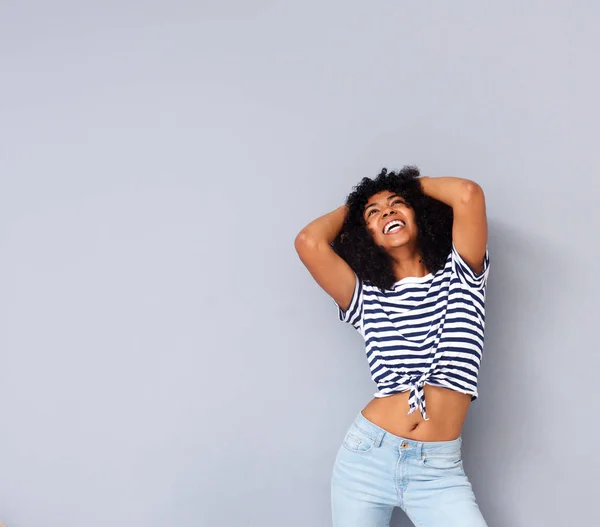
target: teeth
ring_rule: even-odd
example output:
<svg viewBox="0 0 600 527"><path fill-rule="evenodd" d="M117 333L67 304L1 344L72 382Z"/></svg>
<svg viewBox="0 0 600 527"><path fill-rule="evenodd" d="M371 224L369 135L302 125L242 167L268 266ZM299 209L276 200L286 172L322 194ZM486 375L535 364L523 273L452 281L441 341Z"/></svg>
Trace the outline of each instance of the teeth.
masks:
<svg viewBox="0 0 600 527"><path fill-rule="evenodd" d="M384 229L384 234L386 234L390 232L393 228L398 227L403 227L405 226L404 222L403 222L399 220L394 220L386 225Z"/></svg>

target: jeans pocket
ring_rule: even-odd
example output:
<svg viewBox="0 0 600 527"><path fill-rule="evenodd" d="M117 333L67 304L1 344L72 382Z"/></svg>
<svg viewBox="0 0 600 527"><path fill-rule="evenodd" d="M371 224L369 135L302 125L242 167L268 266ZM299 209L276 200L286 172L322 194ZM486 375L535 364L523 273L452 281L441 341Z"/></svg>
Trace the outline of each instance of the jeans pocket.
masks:
<svg viewBox="0 0 600 527"><path fill-rule="evenodd" d="M446 473L451 473L455 472L460 474L464 474L462 459L460 455L461 454L451 455L424 454L421 460L421 465L426 468Z"/></svg>
<svg viewBox="0 0 600 527"><path fill-rule="evenodd" d="M353 424L347 432L345 436L342 444L345 449L351 452L358 453L365 453L370 451L373 447L375 441L371 438L363 431L355 425Z"/></svg>

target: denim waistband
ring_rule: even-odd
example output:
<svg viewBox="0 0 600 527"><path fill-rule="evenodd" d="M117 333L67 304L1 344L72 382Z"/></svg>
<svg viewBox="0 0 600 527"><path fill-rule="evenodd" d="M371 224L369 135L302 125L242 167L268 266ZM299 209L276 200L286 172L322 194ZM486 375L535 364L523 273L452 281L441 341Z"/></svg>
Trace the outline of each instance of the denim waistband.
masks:
<svg viewBox="0 0 600 527"><path fill-rule="evenodd" d="M357 427L378 446L385 445L401 449L406 452L413 452L420 458L424 452L433 452L437 450L442 450L445 452L460 452L462 441L461 437L448 441L418 441L395 435L387 431L370 421L359 412L353 424Z"/></svg>

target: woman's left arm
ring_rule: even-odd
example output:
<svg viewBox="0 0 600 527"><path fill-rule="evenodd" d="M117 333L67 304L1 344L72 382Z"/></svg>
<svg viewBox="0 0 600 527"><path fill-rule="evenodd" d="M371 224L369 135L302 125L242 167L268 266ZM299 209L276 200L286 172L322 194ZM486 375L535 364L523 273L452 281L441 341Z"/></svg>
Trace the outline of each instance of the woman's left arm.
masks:
<svg viewBox="0 0 600 527"><path fill-rule="evenodd" d="M452 207L454 216L452 237L455 248L466 263L478 274L482 272L487 243L488 229L487 224L485 198L483 190L477 183L465 179L450 177L431 177L423 176L418 179L425 194Z"/></svg>

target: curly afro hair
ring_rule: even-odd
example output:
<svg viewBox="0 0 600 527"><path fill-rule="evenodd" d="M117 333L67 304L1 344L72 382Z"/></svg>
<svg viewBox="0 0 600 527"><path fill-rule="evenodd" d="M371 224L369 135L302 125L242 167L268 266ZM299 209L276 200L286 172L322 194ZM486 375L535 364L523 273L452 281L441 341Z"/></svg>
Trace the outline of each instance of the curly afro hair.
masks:
<svg viewBox="0 0 600 527"><path fill-rule="evenodd" d="M390 191L401 196L414 211L418 229L417 245L422 257L422 261L430 273L435 273L443 267L451 250L453 213L451 207L424 194L420 183L417 178L420 174L417 167L407 166L398 172L389 172L384 168L376 178L372 179L366 177L354 188L347 198L348 214L340 232L332 244L333 250L350 265L361 280L368 282L383 290L392 288L396 280L390 255L383 249L376 245L366 226L364 215L364 209L370 197L382 191Z"/></svg>

